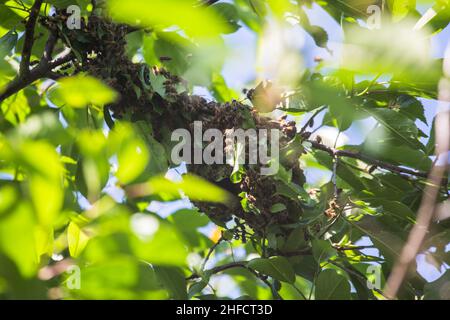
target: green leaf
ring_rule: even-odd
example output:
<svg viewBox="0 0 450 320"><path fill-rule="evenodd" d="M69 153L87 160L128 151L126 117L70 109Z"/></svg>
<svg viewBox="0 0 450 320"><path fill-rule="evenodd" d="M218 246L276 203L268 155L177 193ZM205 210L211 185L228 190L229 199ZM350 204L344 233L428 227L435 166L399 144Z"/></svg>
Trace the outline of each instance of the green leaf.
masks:
<svg viewBox="0 0 450 320"><path fill-rule="evenodd" d="M366 143L367 143L369 148L379 148L380 144L384 145L387 144L397 146L406 146L415 149L425 149L418 140L418 129L413 120L410 119L399 112L385 108L377 108L375 109L366 109L367 112L379 122L381 126L379 126L372 130Z"/></svg>
<svg viewBox="0 0 450 320"><path fill-rule="evenodd" d="M238 14L238 12L235 6L235 5L228 3L217 3L209 7L214 10L215 10L217 15L221 17L224 21L226 21L228 25L228 29L223 33L233 33L237 31L240 27L238 23L239 19Z"/></svg>
<svg viewBox="0 0 450 320"><path fill-rule="evenodd" d="M180 232L187 241L191 248L196 248L202 245L209 245L211 241L198 231L199 228L204 227L210 223L209 218L205 215L196 210L190 209L181 209L174 213L168 218Z"/></svg>
<svg viewBox="0 0 450 320"><path fill-rule="evenodd" d="M87 234L75 223L71 221L67 229L67 237L69 252L71 256L75 258L79 256L86 246L89 240L89 238Z"/></svg>
<svg viewBox="0 0 450 320"><path fill-rule="evenodd" d="M315 298L318 300L351 300L351 290L349 282L346 277L342 276L332 269L326 269L320 273L315 284Z"/></svg>
<svg viewBox="0 0 450 320"><path fill-rule="evenodd" d="M132 218L132 230L135 236L131 238L131 248L137 257L149 263L164 266L184 266L186 263L187 252L183 237L178 232L172 225L166 222L157 220L155 217L142 214L135 214Z"/></svg>
<svg viewBox="0 0 450 320"><path fill-rule="evenodd" d="M257 258L249 261L247 266L261 273L272 277L278 280L290 283L295 283L295 274L293 269L291 265L288 260L284 257L280 256L275 256L268 259L262 258Z"/></svg>
<svg viewBox="0 0 450 320"><path fill-rule="evenodd" d="M18 38L18 35L14 28L0 38L0 59L2 59L10 53L15 46L17 42Z"/></svg>
<svg viewBox="0 0 450 320"><path fill-rule="evenodd" d="M416 0L391 0L390 3L391 10L393 18L393 21L399 21L406 17L410 11L414 10L416 5Z"/></svg>
<svg viewBox="0 0 450 320"><path fill-rule="evenodd" d="M161 74L155 74L154 70L150 71L150 81L152 89L157 93L163 98L167 97L166 96L166 93L164 83L166 82L166 78Z"/></svg>
<svg viewBox="0 0 450 320"><path fill-rule="evenodd" d="M332 247L330 242L326 240L313 240L311 244L312 244L312 247L313 255L316 260L316 261L320 263L326 261L337 254L336 250Z"/></svg>
<svg viewBox="0 0 450 320"><path fill-rule="evenodd" d="M122 123L118 123L110 133L108 139L108 143L111 155L117 154L118 169L115 175L122 184L127 184L135 180L145 169L147 167L150 155L145 143L133 130L133 126Z"/></svg>
<svg viewBox="0 0 450 320"><path fill-rule="evenodd" d="M303 248L306 246L305 235L305 231L304 227L298 227L293 230L292 230L287 239L283 247L283 252L293 252L298 249Z"/></svg>
<svg viewBox="0 0 450 320"><path fill-rule="evenodd" d="M163 66L173 73L180 75L184 74L189 67L190 56L194 50L192 43L187 39L174 32L162 32L158 34L157 38L152 41L151 39L144 41L144 51L146 60L148 64L155 63L160 64L159 59L162 57L170 58L170 61L165 61Z"/></svg>
<svg viewBox="0 0 450 320"><path fill-rule="evenodd" d="M14 161L18 165L22 166L29 175L28 184L31 199L38 221L44 226L52 226L60 212L63 201L64 190L62 182L63 170L59 156L52 145L44 141L26 141L14 140L10 146L9 152L12 152L10 160ZM4 147L3 152L8 151Z"/></svg>
<svg viewBox="0 0 450 320"><path fill-rule="evenodd" d="M155 194L167 199L180 199L180 191L190 199L194 201L220 202L225 204L229 203L232 197L228 192L200 177L190 174L186 174L181 181L173 182L161 176L157 176L150 179L147 183L133 186L128 189L129 195L136 197L140 197Z"/></svg>
<svg viewBox="0 0 450 320"><path fill-rule="evenodd" d="M286 205L285 205L282 203L277 203L273 205L272 206L270 209L271 214L272 213L276 213L286 210Z"/></svg>
<svg viewBox="0 0 450 320"><path fill-rule="evenodd" d="M424 108L421 102L415 98L407 95L401 95L396 99L396 103L400 106L400 110L399 111L404 114L409 118L414 121L417 119L419 119L427 125L427 121L424 114Z"/></svg>
<svg viewBox="0 0 450 320"><path fill-rule="evenodd" d="M137 25L143 25L148 27L152 27L156 26L162 29L173 26L178 26L190 35L201 37L208 37L216 35L222 32L230 32L230 27L223 18L210 8L194 7L196 1L176 0L155 0L151 1L139 0L131 0L126 4L122 1L114 0L108 2L108 8L110 13L116 20L127 23ZM169 14L160 14L162 13L171 13Z"/></svg>
<svg viewBox="0 0 450 320"><path fill-rule="evenodd" d="M59 85L57 91L62 102L69 106L76 108L83 108L91 104L101 106L113 102L117 97L117 93L97 79L89 76L78 75L76 76L64 78L58 81Z"/></svg>
<svg viewBox="0 0 450 320"><path fill-rule="evenodd" d="M8 214L2 217L0 221L0 252L9 257L16 265L18 270L23 277L30 278L36 273L38 265L38 257L36 257L34 231L35 221L31 207L28 202L22 201Z"/></svg>
<svg viewBox="0 0 450 320"><path fill-rule="evenodd" d="M425 154L425 152L419 149L414 149L409 146L402 145L396 146L391 145L388 143L383 144L377 149L373 148L372 141L363 146L363 153L367 155L371 156L376 159L384 161L397 165L407 166L411 168L424 171L428 171L431 167L432 163L431 159Z"/></svg>
<svg viewBox="0 0 450 320"><path fill-rule="evenodd" d="M189 298L192 298L198 294L200 294L204 288L208 285L208 280L203 278L201 280L191 285L189 289L189 295L188 293Z"/></svg>
<svg viewBox="0 0 450 320"><path fill-rule="evenodd" d="M218 101L223 102L228 102L238 98L238 96L233 90L228 87L224 79L219 73L215 72L212 75L212 79L211 88L213 95Z"/></svg>
<svg viewBox="0 0 450 320"><path fill-rule="evenodd" d="M363 233L370 237L372 241L382 253L386 257L393 258L397 258L403 246L404 242L400 236L391 232L381 225L377 218L369 216L365 216L360 220L356 222L348 220L351 225L355 227Z"/></svg>
<svg viewBox="0 0 450 320"><path fill-rule="evenodd" d="M11 29L17 27L17 29L22 30L23 30L23 26L20 26L20 21L24 18L19 15L19 14L12 10L8 7L4 5L0 5L0 26L7 29Z"/></svg>
<svg viewBox="0 0 450 320"><path fill-rule="evenodd" d="M187 289L187 285L184 273L183 273L182 269L174 267L170 267L158 266L154 265L153 268L158 279L162 284L166 288L170 294L170 298L177 300L188 300Z"/></svg>
<svg viewBox="0 0 450 320"><path fill-rule="evenodd" d="M113 256L104 261L89 264L82 267L80 272L81 278L80 288L75 290L69 290L70 297L78 299L109 299L113 300L122 299L128 300L133 299L166 299L167 295L166 291L161 289L154 272L148 264L145 264L132 257L122 256Z"/></svg>

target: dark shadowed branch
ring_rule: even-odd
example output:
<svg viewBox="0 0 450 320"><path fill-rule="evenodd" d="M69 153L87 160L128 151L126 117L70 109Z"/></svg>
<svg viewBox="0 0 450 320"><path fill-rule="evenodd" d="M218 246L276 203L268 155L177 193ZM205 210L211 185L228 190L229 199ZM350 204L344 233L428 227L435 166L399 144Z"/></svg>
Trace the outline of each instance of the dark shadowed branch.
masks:
<svg viewBox="0 0 450 320"><path fill-rule="evenodd" d="M24 43L22 51L20 66L19 76L23 78L27 78L30 71L30 62L31 54L34 42L35 27L37 19L39 15L40 10L43 0L36 0L31 8L30 14L26 23L25 28Z"/></svg>

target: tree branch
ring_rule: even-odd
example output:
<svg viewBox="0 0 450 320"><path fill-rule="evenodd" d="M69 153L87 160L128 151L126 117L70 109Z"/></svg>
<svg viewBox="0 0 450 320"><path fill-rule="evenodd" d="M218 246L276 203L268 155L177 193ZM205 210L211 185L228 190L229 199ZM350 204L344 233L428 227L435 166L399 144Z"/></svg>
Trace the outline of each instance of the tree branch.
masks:
<svg viewBox="0 0 450 320"><path fill-rule="evenodd" d="M267 285L270 289L274 298L275 299L282 300L281 296L276 291L273 287L271 283L267 280L267 278L251 268L248 267L246 261L237 261L239 262L234 262L215 267L207 271L208 273L213 274L219 273L233 268L244 268L255 275L255 276ZM193 280L203 277L200 275L195 273L185 279L188 280Z"/></svg>
<svg viewBox="0 0 450 320"><path fill-rule="evenodd" d="M347 150L339 150L328 147L322 144L315 141L308 140L306 141L310 142L313 148L324 151L332 156L354 158L387 170L397 173L402 173L416 176L424 178L427 178L428 174L427 172L400 167L380 160L375 159L371 157L358 152L355 152Z"/></svg>
<svg viewBox="0 0 450 320"><path fill-rule="evenodd" d="M50 30L50 34L45 46L44 52L41 61L41 63L45 63L51 61L54 48L57 42L58 38L57 32L53 30Z"/></svg>
<svg viewBox="0 0 450 320"><path fill-rule="evenodd" d="M23 78L27 78L30 72L30 61L32 49L34 42L35 25L38 17L43 0L36 0L31 8L29 17L25 26L25 34L24 43L22 51L19 74Z"/></svg>
<svg viewBox="0 0 450 320"><path fill-rule="evenodd" d="M29 75L25 78L18 76L11 81L7 86L4 91L0 93L0 103L16 93L30 85L34 82L40 79L48 76L52 76L51 70L72 60L75 56L71 53L56 59L50 62L41 63L30 71Z"/></svg>
<svg viewBox="0 0 450 320"><path fill-rule="evenodd" d="M219 244L224 240L223 236L221 236L217 242L210 248L207 254L203 263L202 262L201 270L203 271L210 257Z"/></svg>
<svg viewBox="0 0 450 320"><path fill-rule="evenodd" d="M325 106L316 110L301 129L299 133L302 134L304 133L309 126L313 126L314 120L318 114L319 115L326 107Z"/></svg>

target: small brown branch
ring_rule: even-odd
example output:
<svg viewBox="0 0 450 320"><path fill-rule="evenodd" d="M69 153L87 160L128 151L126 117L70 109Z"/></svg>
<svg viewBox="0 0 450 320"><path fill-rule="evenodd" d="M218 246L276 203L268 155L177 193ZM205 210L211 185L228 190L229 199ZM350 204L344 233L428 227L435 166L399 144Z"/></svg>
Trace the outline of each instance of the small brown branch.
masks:
<svg viewBox="0 0 450 320"><path fill-rule="evenodd" d="M313 148L324 151L332 156L354 158L376 166L396 173L400 173L412 175L424 178L427 178L428 174L427 172L400 167L371 157L358 152L355 152L347 150L339 150L328 147L322 144L315 141L308 140L306 141L310 142Z"/></svg>
<svg viewBox="0 0 450 320"><path fill-rule="evenodd" d="M31 54L34 42L35 27L37 19L39 15L40 10L43 0L36 0L31 8L29 17L25 26L25 35L21 58L19 75L23 78L27 78L30 72L30 62Z"/></svg>

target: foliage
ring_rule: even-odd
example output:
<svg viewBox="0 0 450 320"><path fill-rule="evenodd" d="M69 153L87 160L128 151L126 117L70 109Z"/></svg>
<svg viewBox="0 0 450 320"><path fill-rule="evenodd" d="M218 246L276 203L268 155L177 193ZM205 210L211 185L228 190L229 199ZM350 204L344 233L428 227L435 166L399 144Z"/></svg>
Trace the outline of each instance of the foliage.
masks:
<svg viewBox="0 0 450 320"><path fill-rule="evenodd" d="M96 7L86 0L46 0L38 9L28 74L24 75L26 36L37 1L0 0L0 298L99 299L215 299L223 298L278 299L383 299L382 289L366 286L372 276L368 268L378 265L383 285L415 221L434 150L434 136L417 128L419 120L431 131L435 124L427 122L423 98L437 99L438 80L442 77L442 60L432 58L429 42L450 24L450 1L442 0L425 2L388 0L383 16L386 27L372 31L364 27L368 6L381 1L237 0L206 5L184 0L138 1L97 1ZM222 73L228 50L224 39L245 27L262 42L271 24L301 28L326 55L330 46L325 28L312 24L311 9L320 7L342 28L345 41L339 66L327 64L326 59L311 67L300 69L287 93L273 101L270 90L253 80L248 86L258 88L241 95L227 85ZM267 126L269 114L255 115L254 110L272 111L276 106L278 114L288 116L276 121L285 134L278 173L266 178L256 177L251 166L189 167L190 172L173 178L176 166L170 160L170 131L200 118L221 130L238 125L259 128ZM399 294L399 299L449 299L448 270L441 278L429 283L414 269ZM439 270L450 264L448 220L434 225L422 250ZM341 134L364 120L377 123L361 144L338 146L310 133L318 128L333 127ZM69 4L80 5L85 22L81 30L68 30L63 12ZM329 173L331 178L316 184L306 182L304 172L311 169ZM205 87L218 102L209 102L192 94L195 85ZM73 288L71 267L80 267L80 286ZM234 288L225 292L214 287L224 276ZM434 7L435 14L431 19L419 13L419 6ZM448 204L448 180L441 187L439 201ZM54 55L67 60L45 60L51 43ZM215 118L208 113L211 106L224 111ZM413 34L412 27L418 19L425 27ZM169 216L156 208L168 206L173 209ZM265 103L263 108L255 97L255 90ZM53 33L59 41L49 42Z"/></svg>

